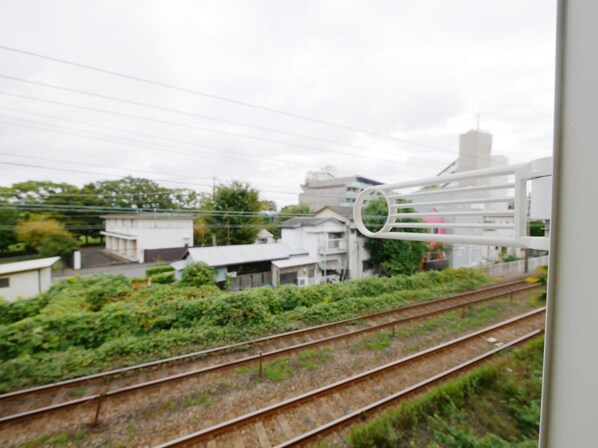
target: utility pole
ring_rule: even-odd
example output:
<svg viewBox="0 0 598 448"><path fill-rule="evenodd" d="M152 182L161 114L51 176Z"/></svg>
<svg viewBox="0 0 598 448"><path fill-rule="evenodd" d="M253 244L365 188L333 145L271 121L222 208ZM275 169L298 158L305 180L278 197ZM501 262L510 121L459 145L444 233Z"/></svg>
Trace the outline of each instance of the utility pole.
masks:
<svg viewBox="0 0 598 448"><path fill-rule="evenodd" d="M227 235L227 245L231 245L230 225L228 218L227 219L226 223Z"/></svg>

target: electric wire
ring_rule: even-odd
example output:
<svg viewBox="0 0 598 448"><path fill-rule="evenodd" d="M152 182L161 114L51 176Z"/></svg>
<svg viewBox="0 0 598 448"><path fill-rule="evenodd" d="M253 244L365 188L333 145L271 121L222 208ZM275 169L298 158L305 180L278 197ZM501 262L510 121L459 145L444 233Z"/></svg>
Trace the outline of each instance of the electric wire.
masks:
<svg viewBox="0 0 598 448"><path fill-rule="evenodd" d="M242 106L290 117L363 134L421 147L444 151L450 151L445 148L424 144L371 131L302 115L260 105L221 96L153 80L102 68L41 54L4 45L0 45L0 49L7 51L51 61L122 78L160 87L174 90Z"/></svg>

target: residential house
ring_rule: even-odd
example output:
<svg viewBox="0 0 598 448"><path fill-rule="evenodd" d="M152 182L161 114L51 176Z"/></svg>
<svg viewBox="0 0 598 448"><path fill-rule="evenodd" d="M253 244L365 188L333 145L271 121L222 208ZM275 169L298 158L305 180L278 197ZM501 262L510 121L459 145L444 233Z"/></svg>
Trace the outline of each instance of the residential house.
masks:
<svg viewBox="0 0 598 448"><path fill-rule="evenodd" d="M105 220L105 231L100 232L105 236L106 250L112 254L128 261L141 263L159 260L173 260L180 259L187 247L193 246L193 216L186 215L158 214L131 214L129 215L105 215L101 217Z"/></svg>
<svg viewBox="0 0 598 448"><path fill-rule="evenodd" d="M262 228L259 232L256 240L256 244L272 244L276 242L273 234L267 230Z"/></svg>
<svg viewBox="0 0 598 448"><path fill-rule="evenodd" d="M301 247L308 251L310 257L317 259L322 282L368 277L373 274L369 264L369 254L364 246L365 239L357 230L352 218L352 207L328 207L321 208L313 217L295 217L281 223L281 241L293 247Z"/></svg>
<svg viewBox="0 0 598 448"><path fill-rule="evenodd" d="M19 298L28 298L42 293L48 290L51 285L51 268L61 257L46 258L3 264L0 265L0 296L9 301L13 301Z"/></svg>
<svg viewBox="0 0 598 448"><path fill-rule="evenodd" d="M280 243L270 244L261 244L219 246L201 247L195 247L187 249L181 260L171 264L175 269L175 278L180 279L182 270L190 263L203 262L214 268L216 272L216 282L222 284L230 279L229 290L239 290L251 287L274 286L285 284L295 284L301 286L319 283L316 269L317 259L312 258L304 249L295 249L287 244Z"/></svg>

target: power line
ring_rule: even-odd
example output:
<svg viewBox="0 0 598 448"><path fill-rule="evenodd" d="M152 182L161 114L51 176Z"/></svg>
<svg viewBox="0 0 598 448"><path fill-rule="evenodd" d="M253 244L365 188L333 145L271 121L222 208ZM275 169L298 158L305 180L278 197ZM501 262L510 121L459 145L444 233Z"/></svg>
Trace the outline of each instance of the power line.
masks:
<svg viewBox="0 0 598 448"><path fill-rule="evenodd" d="M298 134L271 128L253 125L248 123L240 122L187 111L156 105L141 102L87 91L36 81L0 74L0 78L26 83L47 88L59 90L122 103L154 109L173 113L236 125L258 130L270 132L293 137L297 137L311 140L359 149L361 150L374 151L372 148L310 136L302 134ZM420 160L426 160L416 157L411 157ZM382 152L377 148L376 152ZM381 151L388 154L388 151ZM454 153L459 151L450 151Z"/></svg>
<svg viewBox="0 0 598 448"><path fill-rule="evenodd" d="M153 207L141 208L112 206L90 205L57 204L51 203L22 203L16 204L0 203L0 208L9 209L38 209L56 211L68 211L101 213L110 212L115 212L115 214L130 215L146 215L150 217L155 215L160 211L159 216L167 216L196 215L204 217L223 216L268 217L272 215L281 216L313 216L313 214L271 212L263 211L256 212L239 210L220 210L197 208L165 208Z"/></svg>
<svg viewBox="0 0 598 448"><path fill-rule="evenodd" d="M116 128L83 121L70 119L68 118L34 112L21 109L4 106L0 106L0 108L37 116L58 120L65 121L117 132L121 132L148 138L162 140L216 151L220 152L229 152L233 154L245 155L243 153L227 148L217 147L176 139L163 137L154 135L136 132L120 128ZM270 165L283 166L289 166L283 162L270 161L256 162L250 160L246 162L256 165L266 164ZM10 117L10 119L17 119L22 121L50 126L56 126L58 125L30 121L19 118ZM63 129L69 129L78 132L91 132L87 131L62 126ZM294 164L309 169L313 168L312 166L301 164ZM129 141L138 142L138 140L125 139ZM111 136L110 137L117 139L123 137ZM179 149L179 147L164 146L166 147ZM94 135L107 135L97 133ZM146 143L153 144L150 142L140 142ZM229 157L224 160L231 160ZM232 159L235 160L245 160L243 159Z"/></svg>
<svg viewBox="0 0 598 448"><path fill-rule="evenodd" d="M133 118L145 121L190 129L232 136L274 144L282 145L311 150L338 154L358 158L364 159L404 165L404 163L395 160L385 159L331 149L314 147L305 145L286 142L232 132L205 128L198 126L153 118L139 115L86 106L54 100L50 100L41 98L2 91L0 91L0 94L13 97L31 100L49 104L53 104L68 107L130 118ZM441 163L435 161L432 163ZM430 168L427 164L425 167Z"/></svg>
<svg viewBox="0 0 598 448"><path fill-rule="evenodd" d="M242 106L299 119L337 128L351 131L408 144L421 147L444 151L448 151L446 149L386 135L367 130L327 121L268 107L208 93L186 88L144 78L97 67L63 59L32 52L7 46L0 45L0 49L47 60L118 77L160 87L209 98Z"/></svg>
<svg viewBox="0 0 598 448"><path fill-rule="evenodd" d="M178 154L189 155L195 157L207 158L220 161L233 162L260 167L263 164L272 165L281 168L281 166L287 167L287 165L273 165L273 162L255 162L242 159L237 159L225 156L218 157L218 156L167 145L148 142L141 142L131 139L88 131L82 131L71 128L49 124L41 123L41 126L46 126L61 129L66 129L69 131L62 131L45 127L40 127L40 123L29 120L17 118L8 118L12 120L18 120L27 123L34 123L34 125L16 122L9 122L0 120L0 123L14 125L61 134L69 135L77 137L109 142L129 146L133 146L150 149L156 151L160 151Z"/></svg>

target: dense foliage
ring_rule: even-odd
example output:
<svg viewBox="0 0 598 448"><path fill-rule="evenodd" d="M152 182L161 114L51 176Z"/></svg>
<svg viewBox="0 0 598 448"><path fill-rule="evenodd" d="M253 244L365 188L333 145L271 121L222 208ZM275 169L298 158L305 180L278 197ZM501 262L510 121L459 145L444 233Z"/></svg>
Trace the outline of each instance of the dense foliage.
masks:
<svg viewBox="0 0 598 448"><path fill-rule="evenodd" d="M383 415L372 422L352 429L348 446L355 448L375 447L468 448L532 448L537 446L539 425L543 354L543 341L539 339L529 343L509 358L498 363L481 367L447 384L435 388L423 396Z"/></svg>
<svg viewBox="0 0 598 448"><path fill-rule="evenodd" d="M130 279L121 276L109 275L82 278L74 277L53 285L48 292L33 298L0 305L0 391L78 376L120 366L288 330L311 324L344 318L398 306L472 288L482 284L487 280L475 270L447 270L407 276L375 278L301 288L289 285L277 288L256 288L234 293L224 293L214 286L195 287L176 284L154 284L135 290Z"/></svg>
<svg viewBox="0 0 598 448"><path fill-rule="evenodd" d="M215 270L207 264L203 262L196 262L188 265L182 270L181 277L181 285L186 286L202 287L202 286L215 284Z"/></svg>
<svg viewBox="0 0 598 448"><path fill-rule="evenodd" d="M16 233L17 239L27 247L36 250L41 256L59 256L63 257L75 251L79 245L77 241L70 232L66 231L60 223L53 219L31 219L27 221L21 221L16 228Z"/></svg>
<svg viewBox="0 0 598 448"><path fill-rule="evenodd" d="M370 254L370 264L380 273L389 275L410 274L417 272L421 265L423 257L428 250L428 245L424 242L415 241L380 239L368 238L365 243L365 247ZM378 231L384 224L388 211L388 206L384 198L378 198L370 201L364 210L364 224L372 231ZM413 209L408 208L399 210L403 213L415 212ZM403 231L421 232L421 229L407 229L400 229ZM397 222L417 221L411 220L403 219Z"/></svg>
<svg viewBox="0 0 598 448"><path fill-rule="evenodd" d="M255 242L259 231L260 220L258 214L263 209L259 197L259 192L248 184L243 182L234 181L233 183L218 185L205 207L218 213L209 215L204 218L210 232L215 238L218 245L251 244Z"/></svg>

